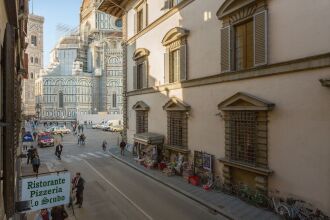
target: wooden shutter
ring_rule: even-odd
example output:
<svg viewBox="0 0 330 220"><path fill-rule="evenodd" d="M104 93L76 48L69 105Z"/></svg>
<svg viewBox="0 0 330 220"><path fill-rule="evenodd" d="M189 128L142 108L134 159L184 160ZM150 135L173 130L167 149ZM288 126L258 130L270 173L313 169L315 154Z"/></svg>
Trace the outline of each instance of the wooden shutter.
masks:
<svg viewBox="0 0 330 220"><path fill-rule="evenodd" d="M142 29L146 28L148 24L148 5L146 1L145 4L143 6L143 27Z"/></svg>
<svg viewBox="0 0 330 220"><path fill-rule="evenodd" d="M16 73L15 68L15 31L14 27L9 24L6 25L4 40L4 59L1 61L4 61L4 72L3 93L4 91L3 97L9 97L4 100L3 106L4 112L4 117L5 123L12 125L10 126L6 126L3 133L3 176L3 195L6 212L7 215L10 216L14 214L14 209L15 199L14 195L15 183L15 169L14 165L15 147L16 143L15 142L15 126L16 128L15 121L15 107L16 109L15 102L18 100L15 100L15 77Z"/></svg>
<svg viewBox="0 0 330 220"><path fill-rule="evenodd" d="M166 0L164 1L164 5L163 9L169 9L171 6L170 2L171 4L171 0Z"/></svg>
<svg viewBox="0 0 330 220"><path fill-rule="evenodd" d="M257 66L267 64L267 11L265 10L261 12L254 15L254 65Z"/></svg>
<svg viewBox="0 0 330 220"><path fill-rule="evenodd" d="M167 84L169 83L169 72L170 64L169 66L170 59L169 52L166 52L164 55L164 79L165 77L164 83Z"/></svg>
<svg viewBox="0 0 330 220"><path fill-rule="evenodd" d="M137 88L137 66L134 66L133 69L133 90L136 90Z"/></svg>
<svg viewBox="0 0 330 220"><path fill-rule="evenodd" d="M231 35L231 26L227 26L227 27L221 29L221 72L227 72L231 70L231 39L230 41Z"/></svg>
<svg viewBox="0 0 330 220"><path fill-rule="evenodd" d="M187 45L184 45L180 47L180 81L188 80L187 79Z"/></svg>
<svg viewBox="0 0 330 220"><path fill-rule="evenodd" d="M137 18L138 14L138 11L135 11L134 18L134 34L137 34L138 31L137 28L138 16Z"/></svg>
<svg viewBox="0 0 330 220"><path fill-rule="evenodd" d="M148 88L148 63L149 62L145 61L143 63L143 73L142 71L143 75L143 88Z"/></svg>

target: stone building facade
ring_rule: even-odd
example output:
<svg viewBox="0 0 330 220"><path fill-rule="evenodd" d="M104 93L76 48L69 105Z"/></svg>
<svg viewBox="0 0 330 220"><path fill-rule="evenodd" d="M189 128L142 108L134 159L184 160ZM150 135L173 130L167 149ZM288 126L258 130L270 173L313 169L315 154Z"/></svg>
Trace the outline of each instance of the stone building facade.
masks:
<svg viewBox="0 0 330 220"><path fill-rule="evenodd" d="M36 116L35 88L35 79L38 78L40 71L43 67L43 31L44 17L35 15L33 14L29 14L28 18L27 37L28 41L27 53L29 57L29 72L27 75L27 79L23 81L22 90L22 111L25 116Z"/></svg>
<svg viewBox="0 0 330 220"><path fill-rule="evenodd" d="M167 1L139 0L132 1L118 0L105 0L99 8L103 11L123 19L124 59L123 63L125 96L124 111L124 124L128 143L133 144L135 135L141 130L160 134L165 136L164 150L173 154L182 154L192 163L195 151L206 152L214 156L214 176L220 176L224 185L243 184L266 193L275 189L280 192L280 196L298 198L313 204L330 216L329 136L330 124L330 92L329 88L330 68L330 31L319 24L329 19L330 2L326 0L318 1L317 5L307 0L279 1L259 0L212 0L208 1L188 0Z"/></svg>
<svg viewBox="0 0 330 220"><path fill-rule="evenodd" d="M41 119L48 120L75 120L78 114L82 115L87 114L94 114L100 112L106 112L109 114L122 114L122 66L121 29L122 25L120 20L97 10L100 1L83 1L81 8L80 19L80 31L67 36L62 37L51 53L51 61L49 65L45 70L41 72L40 78L36 80L36 100L40 107L40 113Z"/></svg>

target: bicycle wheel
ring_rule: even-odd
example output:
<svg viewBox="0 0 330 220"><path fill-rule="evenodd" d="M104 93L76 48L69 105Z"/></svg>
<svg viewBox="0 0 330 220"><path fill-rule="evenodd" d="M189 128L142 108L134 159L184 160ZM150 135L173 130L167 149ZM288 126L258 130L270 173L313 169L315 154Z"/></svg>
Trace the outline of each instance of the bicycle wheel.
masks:
<svg viewBox="0 0 330 220"><path fill-rule="evenodd" d="M282 204L280 204L277 209L277 213L286 219L287 219L291 217L291 213L290 209L286 206Z"/></svg>

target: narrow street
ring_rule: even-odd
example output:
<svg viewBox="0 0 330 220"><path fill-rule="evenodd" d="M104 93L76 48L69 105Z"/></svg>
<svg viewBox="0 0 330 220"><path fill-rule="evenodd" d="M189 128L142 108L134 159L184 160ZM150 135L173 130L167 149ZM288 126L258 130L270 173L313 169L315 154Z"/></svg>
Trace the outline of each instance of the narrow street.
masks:
<svg viewBox="0 0 330 220"><path fill-rule="evenodd" d="M49 171L68 169L72 175L79 171L86 182L85 186L83 207L79 209L76 205L74 208L75 216L71 219L139 219L224 219L222 216L212 213L208 209L168 188L155 181L111 157L108 152L103 152L101 148L102 141L106 139L110 147L115 147L119 139L118 134L98 130L86 129L87 142L85 146L79 146L76 141L76 137L71 134L65 135L63 141L64 148L62 155L62 160L58 160L54 154L54 147L44 148L38 148L39 154L41 159L41 163L45 163ZM72 214L72 209L67 210Z"/></svg>

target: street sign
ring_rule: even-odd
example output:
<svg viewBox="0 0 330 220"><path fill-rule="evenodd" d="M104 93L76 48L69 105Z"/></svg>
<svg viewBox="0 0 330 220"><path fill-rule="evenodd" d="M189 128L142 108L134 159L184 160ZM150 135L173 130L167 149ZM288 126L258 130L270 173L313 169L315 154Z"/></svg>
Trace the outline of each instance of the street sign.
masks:
<svg viewBox="0 0 330 220"><path fill-rule="evenodd" d="M31 208L28 212L39 210L45 208L49 208L60 205L68 204L70 200L70 173L64 170L63 172L47 174L43 174L36 177L22 177L20 181L21 189L21 196L20 201L31 201Z"/></svg>
<svg viewBox="0 0 330 220"><path fill-rule="evenodd" d="M26 142L33 142L33 138L31 134L30 133L26 133L23 137L23 140L21 141Z"/></svg>

